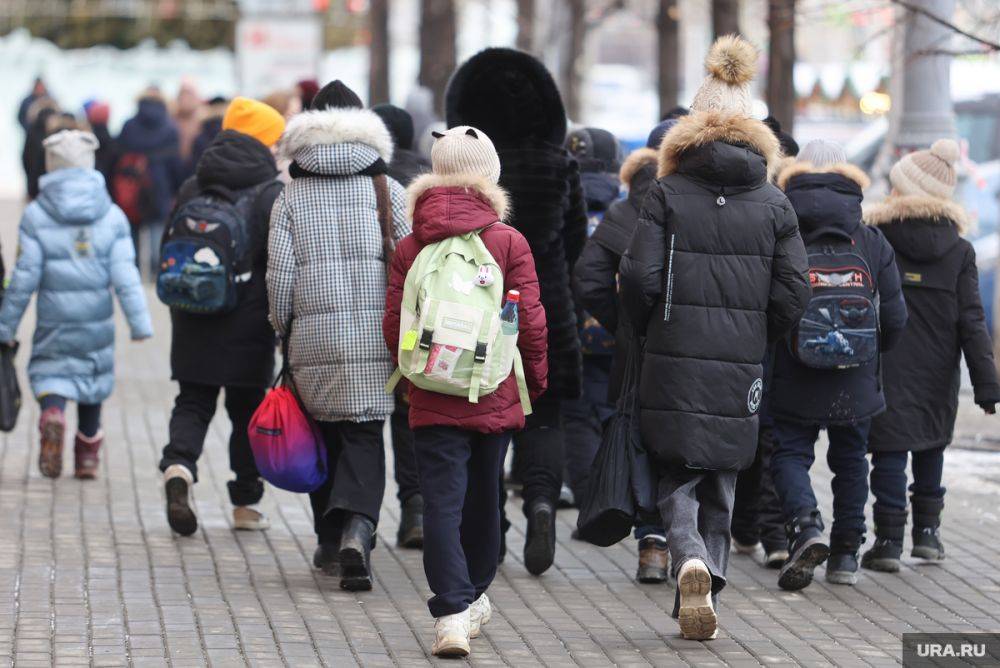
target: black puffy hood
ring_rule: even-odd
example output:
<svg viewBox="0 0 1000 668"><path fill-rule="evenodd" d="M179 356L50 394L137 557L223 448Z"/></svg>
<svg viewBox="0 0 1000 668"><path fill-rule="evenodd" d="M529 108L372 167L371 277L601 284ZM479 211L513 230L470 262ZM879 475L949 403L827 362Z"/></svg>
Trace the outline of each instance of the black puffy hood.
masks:
<svg viewBox="0 0 1000 668"><path fill-rule="evenodd" d="M513 146L533 141L542 141L561 146L566 136L567 124L565 109L553 77L541 62L529 54L509 48L488 48L471 57L456 70L448 85L445 101L447 126L452 127L459 125L470 125L483 130L497 146Z"/></svg>
<svg viewBox="0 0 1000 668"><path fill-rule="evenodd" d="M865 211L865 223L879 227L894 248L895 252L917 262L927 262L943 258L960 240L960 236L970 225L966 212L955 202L924 196L892 196Z"/></svg>
<svg viewBox="0 0 1000 668"><path fill-rule="evenodd" d="M220 185L233 190L247 188L275 178L278 172L274 158L268 148L258 140L248 135L232 130L223 130L215 138L199 159L196 171L197 180L201 186Z"/></svg>

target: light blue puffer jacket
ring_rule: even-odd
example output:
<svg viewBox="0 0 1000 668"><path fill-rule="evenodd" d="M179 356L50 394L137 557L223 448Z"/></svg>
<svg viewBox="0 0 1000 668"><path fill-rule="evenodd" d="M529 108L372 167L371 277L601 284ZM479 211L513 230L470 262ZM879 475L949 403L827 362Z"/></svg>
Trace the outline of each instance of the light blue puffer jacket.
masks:
<svg viewBox="0 0 1000 668"><path fill-rule="evenodd" d="M0 310L0 341L12 341L32 295L37 289L37 320L28 372L34 395L55 394L86 404L102 403L111 393L114 385L114 333L112 287L117 294L135 340L152 336L152 325L135 260L134 248L125 214L109 199L103 176L97 170L74 168L57 170L40 178L40 196L26 208L20 224L18 259Z"/></svg>

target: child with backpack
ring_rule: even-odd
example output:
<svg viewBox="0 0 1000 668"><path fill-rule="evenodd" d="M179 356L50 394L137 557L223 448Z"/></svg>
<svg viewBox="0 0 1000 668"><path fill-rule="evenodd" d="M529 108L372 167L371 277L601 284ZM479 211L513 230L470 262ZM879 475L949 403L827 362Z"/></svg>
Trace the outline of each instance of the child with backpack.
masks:
<svg viewBox="0 0 1000 668"><path fill-rule="evenodd" d="M427 604L436 621L435 655L464 656L469 653L469 637L476 637L491 615L491 605L486 592L496 573L500 546L500 476L511 433L523 427L531 402L543 393L547 385L546 327L532 255L524 236L503 222L508 212L507 194L498 185L501 164L491 141L482 131L462 125L436 135L431 154L433 173L418 178L407 191L414 232L399 242L391 266L383 327L385 340L410 384L410 416L424 505L424 567L433 596ZM513 317L499 318L503 304Z"/></svg>
<svg viewBox="0 0 1000 668"><path fill-rule="evenodd" d="M265 490L253 457L247 431L251 417L263 399L274 375L274 332L269 323L265 276L269 222L272 205L282 189L271 148L286 126L281 114L259 101L238 97L233 100L224 116L223 128L199 159L195 174L183 185L161 245L157 295L172 310L171 375L180 386L169 423L169 443L164 447L160 464L166 491L166 512L169 526L184 537L197 531L198 522L191 496L208 428L215 413L220 392L224 392L224 404L233 428L229 440L229 462L236 479L228 482L234 529L261 530L268 528L268 520L256 506Z"/></svg>
<svg viewBox="0 0 1000 668"><path fill-rule="evenodd" d="M621 300L630 325L646 336L638 389L642 442L659 467L659 506L677 585L673 612L685 639L708 640L716 636L718 621L716 597L725 586L731 539L730 530L737 472L751 464L755 454L763 379L762 364L769 340L780 338L798 320L808 299L805 253L790 203L768 180L781 157L778 140L763 123L752 118L750 86L757 60L757 49L739 37L720 37L705 60L709 74L695 95L691 112L670 129L658 147L658 178L646 197L632 239L620 266Z"/></svg>
<svg viewBox="0 0 1000 668"><path fill-rule="evenodd" d="M133 341L152 337L152 325L134 258L127 220L121 210L110 201L103 176L95 168L96 138L89 132L65 129L44 140L46 174L40 178L40 195L25 209L20 226L18 259L0 310L0 340L12 346L18 325L34 292L38 291L36 324L28 373L33 391L41 406L39 467L43 475L54 479L61 475L67 401L77 402L78 430L74 443L75 477L89 480L97 476L99 450L104 442L100 419L102 402L111 394L114 384L114 315L112 291L116 294L127 319Z"/></svg>
<svg viewBox="0 0 1000 668"><path fill-rule="evenodd" d="M862 224L861 201L869 179L855 166L848 164L841 146L818 140L806 145L796 161L783 170L777 181L794 207L809 255L809 273L812 295L805 313L787 339L776 347L769 411L774 421L775 448L771 460L772 475L787 524L789 558L779 571L779 587L796 591L810 585L815 567L827 560L826 580L835 584L855 584L858 567L858 552L866 531L864 509L868 493L868 466L866 457L871 419L886 409L881 377L881 355L898 341L908 318L892 248L878 229ZM824 524L809 479L816 441L822 428L829 436L827 460L833 474L833 520L829 544L823 541Z"/></svg>
<svg viewBox="0 0 1000 668"><path fill-rule="evenodd" d="M944 450L951 441L957 412L960 383L960 359L964 355L974 389L974 402L987 414L994 415L1000 394L992 345L981 301L975 252L971 243L960 237L970 226L966 212L951 199L957 181L955 166L960 154L957 143L943 138L926 150L908 154L890 170L891 196L865 212L865 222L878 228L893 247L907 305L912 317L897 346L882 359L887 411L873 421L868 447L872 453L871 489L876 499L874 507L875 543L862 557L863 568L892 572L899 571L907 514L907 459L911 460L912 557L933 561L943 560L945 552L939 533L945 493L942 481Z"/></svg>

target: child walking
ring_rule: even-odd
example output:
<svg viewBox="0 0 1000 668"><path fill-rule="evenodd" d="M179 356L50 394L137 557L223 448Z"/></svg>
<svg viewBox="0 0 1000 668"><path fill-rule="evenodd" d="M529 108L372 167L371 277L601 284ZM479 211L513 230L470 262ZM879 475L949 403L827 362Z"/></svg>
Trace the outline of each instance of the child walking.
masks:
<svg viewBox="0 0 1000 668"><path fill-rule="evenodd" d="M960 155L956 142L942 138L928 150L911 153L898 162L890 172L892 195L866 212L865 223L878 226L894 249L911 321L896 347L882 359L887 411L873 421L869 444L872 453L871 489L876 499L874 507L875 543L862 557L862 567L891 572L899 571L907 515L906 494L908 453L911 460L912 556L933 561L943 560L945 552L938 533L946 489L941 485L945 447L951 442L957 410L960 381L960 359L963 354L973 382L975 403L987 414L995 414L1000 392L992 347L981 302L975 253L972 244L959 236L969 227L966 212L951 200L956 184L955 163Z"/></svg>
<svg viewBox="0 0 1000 668"><path fill-rule="evenodd" d="M83 479L96 478L103 435L101 428L101 404L112 393L114 382L114 329L113 289L127 318L133 341L152 337L152 326L137 268L128 222L122 211L110 201L104 178L94 167L98 141L90 132L63 130L44 140L46 174L41 177L39 195L25 210L20 224L18 260L0 310L0 341L11 343L33 293L38 291L37 318L28 372L32 389L41 407L39 467L43 475L54 479L61 475L65 427L65 412L68 401L77 402L78 430L74 443L75 477Z"/></svg>
<svg viewBox="0 0 1000 668"><path fill-rule="evenodd" d="M782 589L799 590L811 583L815 567L827 559L826 578L831 583L852 585L856 580L859 549L865 534L864 506L867 500L867 448L871 418L885 410L879 356L895 344L908 320L892 249L879 230L862 224L861 201L869 180L861 170L848 163L840 145L816 140L805 147L795 163L785 168L777 180L798 214L799 227L808 247L813 295L805 316L791 337L776 347L770 410L774 423L775 448L771 462L772 475L786 521L790 557L780 569L778 584ZM823 541L823 523L808 473L815 459L815 444L822 429L830 436L827 460L832 471L833 517L829 545Z"/></svg>
<svg viewBox="0 0 1000 668"><path fill-rule="evenodd" d="M525 417L516 373L512 373L492 392L471 403L466 396L452 396L410 386L410 411L421 493L424 500L424 569L433 594L427 606L436 621L435 655L466 656L469 652L469 641L491 617L491 605L486 592L496 573L500 548L499 480L511 432L524 427ZM507 195L498 185L501 164L490 139L482 132L464 125L437 134L431 154L433 173L418 178L407 191L414 232L401 241L392 260L383 326L385 340L395 358L407 342L400 339L404 289L411 290L407 275L424 247L459 236L477 236L496 264L480 266L480 280L462 291L481 290L501 281L504 295L513 289L520 292L518 348L523 361L524 379L532 401L543 393L547 385L546 327L533 258L524 236L503 222L508 211ZM443 318L444 329L457 318Z"/></svg>
<svg viewBox="0 0 1000 668"><path fill-rule="evenodd" d="M768 341L781 337L801 315L809 295L806 256L790 203L768 180L780 157L779 142L765 124L751 118L750 84L758 55L754 46L735 36L717 40L705 63L710 73L695 97L691 112L667 133L658 150L658 179L645 199L639 221L620 268L622 302L631 325L646 335L639 388L641 438L659 466L659 504L677 585L674 614L686 639L709 640L717 635L715 597L725 585L731 537L730 530L737 472L752 463L757 442L759 409L763 388L762 365Z"/></svg>

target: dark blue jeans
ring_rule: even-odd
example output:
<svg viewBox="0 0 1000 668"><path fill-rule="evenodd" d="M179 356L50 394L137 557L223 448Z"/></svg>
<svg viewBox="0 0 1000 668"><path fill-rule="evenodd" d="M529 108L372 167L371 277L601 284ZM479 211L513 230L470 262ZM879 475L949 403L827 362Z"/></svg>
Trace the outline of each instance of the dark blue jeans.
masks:
<svg viewBox="0 0 1000 668"><path fill-rule="evenodd" d="M826 427L830 442L826 460L834 476L832 482L833 500L833 520L831 535L865 535L865 519L864 510L868 495L868 477L867 444L871 421L865 420L852 424ZM819 435L821 425L806 425L776 420L774 424L775 449L771 461L772 478L787 522L817 507L817 502L811 486L809 471L815 459L815 443Z"/></svg>
<svg viewBox="0 0 1000 668"><path fill-rule="evenodd" d="M907 451L889 452L874 452L872 458L872 468L870 478L871 490L879 506L894 510L905 511L907 507L906 495L907 487L906 465L908 457L912 457L911 462L913 482L909 487L909 492L915 496L939 499L944 497L946 491L942 484L944 445L938 448L911 453Z"/></svg>
<svg viewBox="0 0 1000 668"><path fill-rule="evenodd" d="M424 500L423 528L424 532L423 564L429 586L434 595L428 602L429 611L436 618L461 612L489 588L497 571L500 542L500 509L498 505L500 477L510 434L483 434L452 427L428 427L413 430L420 489Z"/></svg>

